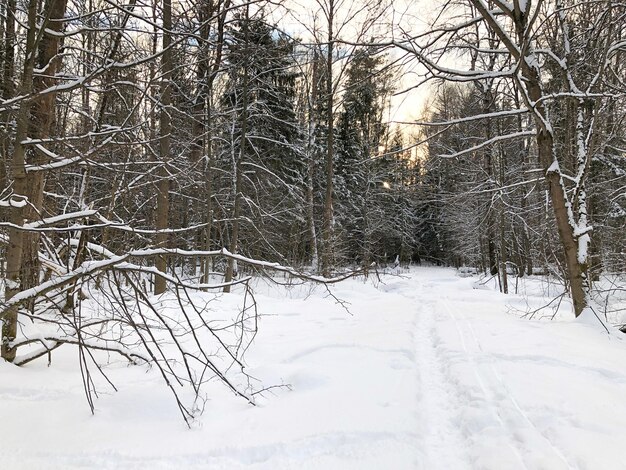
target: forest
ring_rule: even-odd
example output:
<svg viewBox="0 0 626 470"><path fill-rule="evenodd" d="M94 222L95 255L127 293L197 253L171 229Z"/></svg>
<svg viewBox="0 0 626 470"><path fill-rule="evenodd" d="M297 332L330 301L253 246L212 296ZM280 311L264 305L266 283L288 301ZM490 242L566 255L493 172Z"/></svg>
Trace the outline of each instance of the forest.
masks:
<svg viewBox="0 0 626 470"><path fill-rule="evenodd" d="M317 0L306 2L259 0L0 0L0 251L2 359L20 366L53 358L58 348L77 348L87 398L93 410L93 374L105 373L101 353L157 367L186 421L196 416L176 387L185 384L198 393L209 377L217 377L234 393L251 402L253 396L228 378L228 369L244 366L242 355L259 328L250 280L264 273L286 283L306 281L328 286L353 276L375 276L387 267L414 264L450 266L492 277L502 293L516 292L519 279L547 275L562 285L577 317L611 293L625 291L626 257L626 4L612 0L445 0L434 2L378 0ZM206 293L227 293L234 289L246 298L236 318L222 323L211 321ZM159 296L168 296L178 305L177 317L159 307ZM598 283L604 275L619 275L611 286Z"/></svg>

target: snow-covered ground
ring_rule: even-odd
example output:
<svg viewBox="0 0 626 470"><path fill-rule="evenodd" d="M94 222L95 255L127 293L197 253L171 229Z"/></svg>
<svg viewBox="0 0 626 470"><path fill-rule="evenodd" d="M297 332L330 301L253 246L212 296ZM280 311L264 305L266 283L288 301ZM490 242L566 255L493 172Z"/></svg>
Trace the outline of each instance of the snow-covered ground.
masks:
<svg viewBox="0 0 626 470"><path fill-rule="evenodd" d="M259 281L256 288L261 316L260 331L247 356L247 371L266 385L288 385L257 396L257 407L250 406L218 384L208 384L204 415L188 430L155 370L112 364L107 371L119 389L118 393L102 388L93 417L85 401L80 374L76 367L76 351L67 346L55 351L51 368L44 360L19 368L0 362L0 469L334 469L494 469L625 469L626 455L621 448L626 439L626 342L619 333L608 334L594 319L544 321L538 313L532 321L516 315L528 302L514 295L505 296L481 286L475 277L460 278L449 268L417 268L401 277L386 277L379 281L350 280L333 287L333 294L348 303L349 313L323 287L298 286L289 290ZM213 308L217 311L235 310L239 296L232 294L218 298ZM545 301L536 294L527 300L531 306Z"/></svg>

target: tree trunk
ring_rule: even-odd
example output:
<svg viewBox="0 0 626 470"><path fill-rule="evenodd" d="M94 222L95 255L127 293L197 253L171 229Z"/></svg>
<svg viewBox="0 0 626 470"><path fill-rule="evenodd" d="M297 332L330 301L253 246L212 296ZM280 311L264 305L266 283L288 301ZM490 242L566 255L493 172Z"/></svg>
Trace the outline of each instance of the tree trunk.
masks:
<svg viewBox="0 0 626 470"><path fill-rule="evenodd" d="M308 159L306 180L307 216L307 227L309 235L311 268L315 270L319 269L318 241L315 220L314 186L315 160L316 153L315 148L317 128L316 121L318 117L315 111L318 101L318 85L320 78L320 63L318 55L316 51L313 56L312 65L312 78L310 95L308 99L308 121L307 155Z"/></svg>
<svg viewBox="0 0 626 470"><path fill-rule="evenodd" d="M26 172L25 148L22 142L27 138L30 116L30 103L25 100L21 102L17 117L17 124L12 162L13 174L13 189L14 193L11 199L15 204L11 208L10 222L15 226L22 227L24 223L24 208L30 192L29 183ZM5 301L8 301L20 292L24 235L22 230L15 228L9 228L9 244L7 250L7 283L5 293ZM26 55L19 93L24 97L32 91L33 83L33 73L35 62L37 5L37 0L30 0L28 7L28 29L26 41ZM9 345L16 338L17 329L18 306L14 305L5 309L2 314L2 336L1 357L11 363L16 357L16 349Z"/></svg>
<svg viewBox="0 0 626 470"><path fill-rule="evenodd" d="M0 12L5 18L0 38L4 39L4 44L0 54L0 64L2 64L0 83L0 95L3 99L8 100L14 96L15 66L15 20L16 0L7 0L5 4L0 8ZM10 162L9 156L11 151L11 140L10 135L7 131L13 118L12 113L7 112L5 113L0 113L0 123L4 130L0 135L0 187L4 188L8 187L7 181ZM4 214L4 210L0 209L0 214Z"/></svg>
<svg viewBox="0 0 626 470"><path fill-rule="evenodd" d="M213 106L213 84L221 66L224 43L224 28L227 14L231 4L230 0L223 1L219 0L214 5L211 0L207 0L203 17L206 22L217 12L217 32L215 57L210 69L207 61L203 57L200 61L199 77L204 77L201 81L201 92L205 96L202 104L205 110L203 116L205 120L203 128L206 133L203 143L203 147L206 153L206 159L204 175L205 205L205 212L206 226L203 233L204 241L204 249L208 251L212 248L212 239L214 212L213 205L213 176L212 172L213 162L213 144L212 140L213 134L212 120ZM209 275L213 267L213 258L206 258L201 262L202 278L203 283L209 283ZM200 32L208 44L210 33L208 26Z"/></svg>
<svg viewBox="0 0 626 470"><path fill-rule="evenodd" d="M233 163L235 194L232 229L229 249L231 253L236 254L238 250L239 226L240 226L242 191L242 174L241 163L247 152L248 125L249 72L247 66L244 66L244 71L242 95L242 110L240 140L240 147L239 151L236 155ZM228 258L227 267L225 274L225 283L231 282L236 273L236 261L232 258ZM246 50L248 48L249 38L249 5L246 5L244 28L244 38ZM224 292L230 292L230 285L224 286Z"/></svg>
<svg viewBox="0 0 626 470"><path fill-rule="evenodd" d="M4 32L4 51L2 77L2 97L6 100L14 95L14 78L15 56L15 20L16 0L7 0L4 13L6 16Z"/></svg>
<svg viewBox="0 0 626 470"><path fill-rule="evenodd" d="M532 68L524 61L523 73L526 79L526 85L529 97L536 105L537 144L539 160L545 172L546 180L561 244L565 256L567 277L569 284L570 292L574 307L575 317L579 316L588 304L588 284L586 280L586 264L579 263L578 254L578 245L573 226L574 220L570 220L567 207L569 203L565 192L565 188L555 152L552 130L546 128L544 123L547 115L544 107L540 100L543 96L539 78L536 69Z"/></svg>
<svg viewBox="0 0 626 470"><path fill-rule="evenodd" d="M326 187L324 207L322 271L323 275L329 277L332 269L333 261L332 248L333 239L334 217L333 201L334 193L333 189L334 175L334 128L333 91L333 72L332 74L334 35L333 29L334 15L334 0L330 0L328 6L327 18L328 24L328 37L326 63L326 89L327 111L327 146L325 166L326 178Z"/></svg>
<svg viewBox="0 0 626 470"><path fill-rule="evenodd" d="M567 274L575 315L579 316L587 305L587 292L585 278L585 267L578 262L578 254L576 238L569 220L563 183L561 174L557 171L553 171L551 166L555 160L554 154L553 141L551 134L542 129L538 129L537 140L540 160L546 172L546 177L560 240L564 251Z"/></svg>
<svg viewBox="0 0 626 470"><path fill-rule="evenodd" d="M314 129L314 125L310 125L309 128L309 148L306 183L307 213L307 226L309 234L311 268L315 270L318 269L318 257L317 238L315 225L314 208L314 188L313 184L314 162L313 149Z"/></svg>
<svg viewBox="0 0 626 470"><path fill-rule="evenodd" d="M190 158L192 165L197 165L203 155L207 159L204 163L205 187L205 205L211 205L211 195L207 186L207 179L211 176L210 171L209 158L207 150L211 147L208 134L209 130L208 87L209 71L208 62L209 56L208 43L211 30L209 21L213 13L213 2L206 0L201 0L198 5L198 20L201 25L199 32L199 38L201 42L198 48L198 68L196 72L196 77L198 81L198 87L193 107L192 134L193 139ZM211 242L211 230L210 225L212 217L210 207L203 208L201 203L194 203L192 209L204 214L205 226L198 242L202 248L209 251ZM207 283L210 270L208 266L209 259L199 258L202 283ZM193 275L195 276L197 264L194 259L193 264Z"/></svg>
<svg viewBox="0 0 626 470"><path fill-rule="evenodd" d="M579 316L588 304L588 283L586 277L587 263L579 261L578 238L582 235L573 233L577 223L572 214L573 209L568 199L554 144L553 129L550 124L543 100L544 94L541 85L541 80L532 48L519 48L502 28L493 15L481 0L472 0L473 5L502 41L510 54L520 62L522 76L527 93L527 105L532 109L537 130L536 138L539 160L545 172L546 181L562 248L566 263L566 273L574 308L575 315ZM517 42L525 45L529 34L527 13L519 8L519 3L515 5L514 18Z"/></svg>
<svg viewBox="0 0 626 470"><path fill-rule="evenodd" d="M159 151L161 166L158 173L159 179L157 186L158 191L157 200L156 228L159 232L156 237L156 245L161 248L166 248L168 244L169 234L165 231L169 224L169 209L170 203L169 199L170 183L168 171L168 164L170 156L170 144L171 122L168 108L171 104L171 86L170 82L173 68L171 46L172 13L171 0L163 0L163 45L161 86L160 107L160 126ZM154 291L157 295L166 291L166 280L161 276L156 276ZM167 270L167 258L163 256L158 256L155 265L158 270L164 274Z"/></svg>
<svg viewBox="0 0 626 470"><path fill-rule="evenodd" d="M37 64L37 69L46 70L45 74L33 74L33 88L34 94L58 84L56 76L61 67L61 59L58 55L62 44L60 33L62 32L67 0L48 0L45 5L45 14L47 18L45 30L38 45ZM56 118L56 93L49 93L37 98L32 102L29 136L34 139L48 139L53 134ZM39 246L40 232L27 233L24 236L23 243L21 285L23 290L39 285L40 275ZM28 220L38 220L43 214L45 175L42 170L29 173L28 195L29 204L24 211L24 218ZM38 165L46 162L48 158L37 151L27 151L26 155L33 154L29 162ZM34 298L30 303L31 309L34 308Z"/></svg>
<svg viewBox="0 0 626 470"><path fill-rule="evenodd" d="M485 217L489 267L489 271L492 276L498 275L498 259L496 253L496 237L495 233L496 221L496 215L494 210L493 197L493 193L488 193L490 200L487 205L487 212ZM484 161L487 177L489 180L488 189L495 189L493 168L494 164L494 146L490 146L485 149ZM483 110L484 114L496 112L495 101L491 89L492 83L487 83L481 91L482 96ZM494 136L492 119L487 119L487 123L485 127L485 140L489 140ZM493 63L490 68L493 69Z"/></svg>

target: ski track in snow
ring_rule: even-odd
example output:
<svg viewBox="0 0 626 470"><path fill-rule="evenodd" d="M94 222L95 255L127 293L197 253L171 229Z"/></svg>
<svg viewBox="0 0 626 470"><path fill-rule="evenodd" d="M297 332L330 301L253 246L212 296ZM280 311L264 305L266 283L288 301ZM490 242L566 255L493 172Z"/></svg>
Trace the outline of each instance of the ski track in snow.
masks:
<svg viewBox="0 0 626 470"><path fill-rule="evenodd" d="M416 366L419 382L418 406L419 410L418 418L420 427L426 438L418 445L425 450L425 461L421 463L420 468L426 470L435 468L443 470L462 470L471 468L467 462L467 457L463 444L464 439L459 431L458 418L455 413L454 408L459 406L459 397L452 385L445 377L444 366L437 350L439 340L436 325L436 321L432 302L425 300L424 288L419 288L415 300L422 303L417 307L414 335L417 362Z"/></svg>
<svg viewBox="0 0 626 470"><path fill-rule="evenodd" d="M440 297L436 311L446 313L452 321L459 338L464 353L478 383L484 399L486 407L501 427L503 433L510 437L509 446L514 457L507 468L514 468L578 469L570 464L561 451L546 437L539 430L522 409L504 383L501 376L483 348L470 321L464 317L461 309L455 314L448 300L444 297ZM533 452L531 461L526 453L530 448ZM486 361L478 361L476 356L485 356ZM541 454L540 461L537 461L537 453Z"/></svg>

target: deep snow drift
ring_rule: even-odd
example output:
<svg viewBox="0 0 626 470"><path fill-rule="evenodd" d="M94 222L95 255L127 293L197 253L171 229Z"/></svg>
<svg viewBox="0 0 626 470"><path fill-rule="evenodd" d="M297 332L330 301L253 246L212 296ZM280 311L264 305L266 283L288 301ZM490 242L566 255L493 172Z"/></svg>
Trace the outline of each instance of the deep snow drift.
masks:
<svg viewBox="0 0 626 470"><path fill-rule="evenodd" d="M210 384L204 413L191 430L186 428L171 398L155 371L141 366L129 367L117 362L107 368L119 391L102 388L93 417L85 401L74 349L65 346L54 352L51 368L42 360L22 368L0 363L0 469L73 469L77 468L142 469L436 469L625 469L626 457L621 448L626 439L626 343L620 334L609 334L594 321L557 321L523 320L511 313L527 301L480 288L475 278L459 278L452 269L420 268L398 277L384 277L381 283L351 279L333 288L334 295L349 303L350 314L322 287L298 286L289 290L260 281L256 288L260 314L260 332L247 355L247 371L266 385L290 385L258 395L256 408L233 396L220 383ZM236 310L237 294L220 296L213 307L218 311ZM535 296L528 301L539 304L545 300Z"/></svg>

